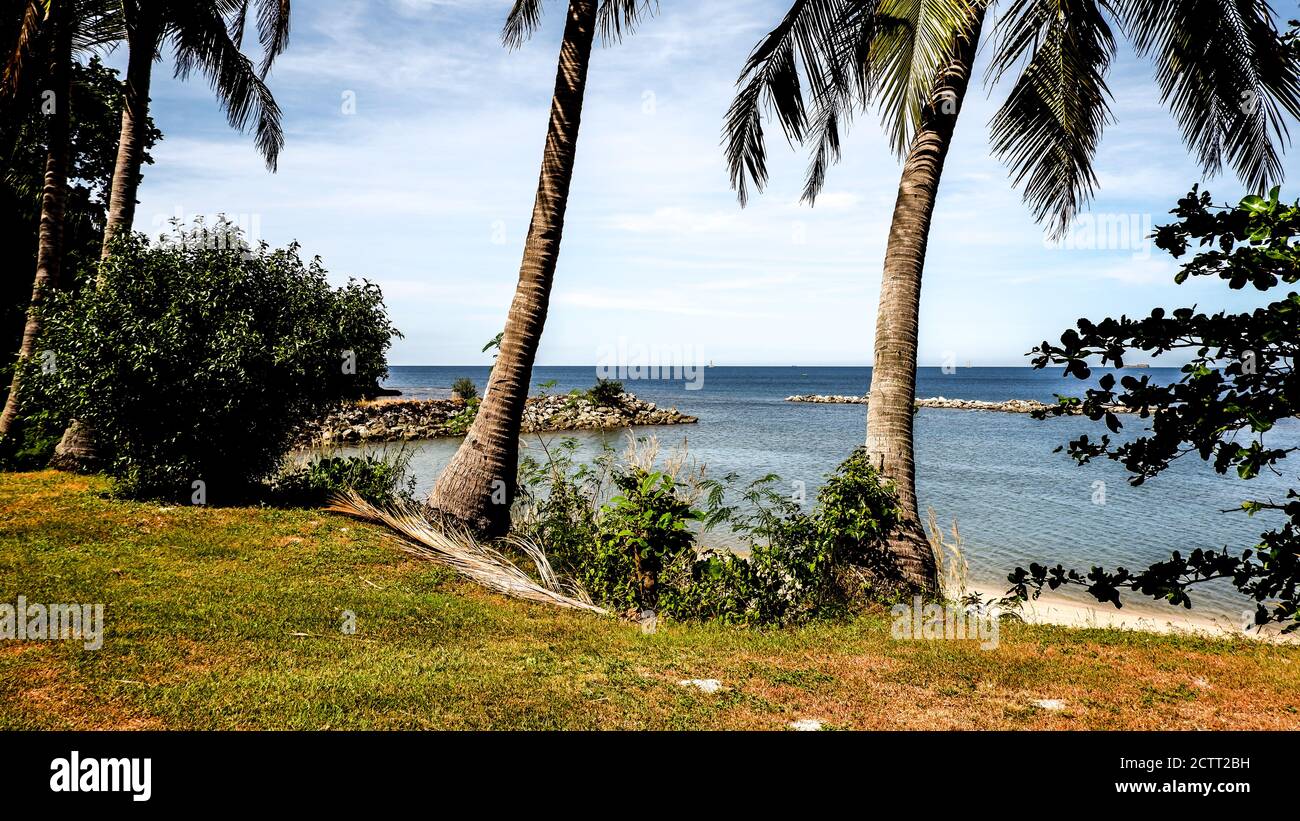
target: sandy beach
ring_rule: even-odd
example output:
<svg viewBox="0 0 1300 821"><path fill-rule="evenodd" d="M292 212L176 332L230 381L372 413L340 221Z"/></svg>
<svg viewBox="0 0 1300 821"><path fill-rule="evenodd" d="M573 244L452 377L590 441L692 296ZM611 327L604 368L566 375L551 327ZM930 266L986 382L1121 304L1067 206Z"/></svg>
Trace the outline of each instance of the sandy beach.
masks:
<svg viewBox="0 0 1300 821"><path fill-rule="evenodd" d="M1293 643L1300 640L1295 634L1283 635L1276 630L1246 630L1224 617L1209 616L1169 605L1152 602L1126 602L1123 608L1077 601L1058 594L1044 594L1037 599L1025 602L1018 611L1027 623L1083 628L1124 629L1161 633L1182 633L1224 638L1244 638L1267 641ZM967 590L992 599L1000 598L1006 591L990 586L970 585Z"/></svg>

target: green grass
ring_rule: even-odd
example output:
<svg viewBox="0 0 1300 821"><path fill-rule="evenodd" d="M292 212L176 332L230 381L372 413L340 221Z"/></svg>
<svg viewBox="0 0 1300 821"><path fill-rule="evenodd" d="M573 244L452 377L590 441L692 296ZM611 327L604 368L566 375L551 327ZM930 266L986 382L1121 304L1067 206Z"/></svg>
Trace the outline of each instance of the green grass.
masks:
<svg viewBox="0 0 1300 821"><path fill-rule="evenodd" d="M1300 728L1300 647L1117 631L1006 625L997 650L983 651L973 642L902 642L890 640L888 614L868 615L849 623L766 631L710 625L668 625L652 636L617 621L507 600L457 580L441 569L403 557L372 527L318 511L173 507L113 500L103 479L46 473L0 475L0 602L104 602L107 633L102 650L86 651L78 642L0 641L0 729L127 728L213 729L430 728L622 729L783 728L795 719L814 718L839 728ZM719 678L725 689L712 695L677 685L684 678ZM1042 710L1032 702L1049 698L1065 700L1064 711ZM342 631L344 611L356 613L356 633Z"/></svg>

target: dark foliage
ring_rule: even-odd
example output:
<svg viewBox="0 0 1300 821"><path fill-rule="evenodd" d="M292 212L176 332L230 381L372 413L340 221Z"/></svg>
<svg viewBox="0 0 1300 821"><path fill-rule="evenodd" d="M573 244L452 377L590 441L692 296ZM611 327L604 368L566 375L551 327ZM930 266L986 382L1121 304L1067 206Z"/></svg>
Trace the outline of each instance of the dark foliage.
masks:
<svg viewBox="0 0 1300 821"><path fill-rule="evenodd" d="M297 426L386 375L386 352L396 331L389 323L378 286L353 280L340 289L331 288L319 260L302 261L296 245L280 250L246 248L228 223L209 228L200 224L151 246L141 234L124 238L99 270L102 282L56 298L33 380L40 406L90 425L108 467L128 494L189 499L194 482L203 482L209 499L230 499L275 472Z"/></svg>
<svg viewBox="0 0 1300 821"><path fill-rule="evenodd" d="M1081 465L1103 456L1124 465L1136 485L1158 476L1175 460L1194 454L1222 474L1232 470L1244 481L1277 467L1296 448L1271 446L1265 438L1277 423L1300 413L1300 378L1293 369L1300 349L1300 295L1290 291L1284 298L1248 313L1202 313L1191 307L1168 311L1157 308L1147 317L1079 321L1055 346L1045 341L1033 351L1035 368L1064 364L1066 374L1085 380L1091 376L1090 360L1122 368L1128 350L1154 356L1172 351L1191 352L1192 359L1174 384L1158 385L1145 376L1105 374L1082 398L1060 398L1058 406L1038 416L1058 415L1077 410L1118 434L1124 426L1112 405L1136 408L1151 430L1118 444L1105 433L1096 441L1086 434L1068 443L1068 451ZM1120 592L1126 589L1190 608L1190 586L1223 577L1256 602L1255 623L1278 622L1297 630L1297 584L1300 577L1300 495L1292 488L1284 500L1247 500L1242 505L1244 512L1278 511L1286 518L1279 527L1262 534L1260 544L1242 552L1196 549L1138 571L1094 567L1087 573L1035 564L1011 573L1012 593L1022 598L1067 584L1083 585L1096 599L1120 605ZM1156 245L1178 259L1196 248L1177 276L1179 284L1194 276L1218 277L1235 290L1250 285L1261 292L1300 281L1300 205L1281 202L1275 187L1267 197L1247 196L1235 207L1214 208L1209 193L1193 189L1172 212L1179 220L1156 230Z"/></svg>

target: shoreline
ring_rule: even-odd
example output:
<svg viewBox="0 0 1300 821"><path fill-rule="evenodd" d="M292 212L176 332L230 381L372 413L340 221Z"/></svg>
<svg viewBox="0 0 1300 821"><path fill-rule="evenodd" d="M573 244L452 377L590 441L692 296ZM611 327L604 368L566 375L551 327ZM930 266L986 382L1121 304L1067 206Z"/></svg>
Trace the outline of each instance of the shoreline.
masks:
<svg viewBox="0 0 1300 821"><path fill-rule="evenodd" d="M1298 636L1284 635L1277 631L1245 631L1225 617L1208 615L1170 606L1161 611L1159 605L1142 607L1129 602L1121 609L1099 603L1095 606L1051 593L1045 593L1038 598L1025 601L1015 612L1027 623L1081 629L1113 629L1162 634L1185 634L1218 639L1241 639L1293 645L1300 641ZM985 585L968 585L965 593L976 593L985 598L999 599L1006 591Z"/></svg>
<svg viewBox="0 0 1300 821"><path fill-rule="evenodd" d="M917 398L913 404L918 408L943 409L1019 413L1026 414L1049 410L1060 406L1035 400L1013 399L1001 401L987 401L950 398L941 396L929 398ZM869 396L808 394L787 396L785 401L792 403L819 404L846 404L865 405L869 404ZM1131 414L1140 413L1142 409L1118 405L1107 406L1108 411L1118 414ZM1068 412L1073 415L1081 415L1081 409L1073 408Z"/></svg>

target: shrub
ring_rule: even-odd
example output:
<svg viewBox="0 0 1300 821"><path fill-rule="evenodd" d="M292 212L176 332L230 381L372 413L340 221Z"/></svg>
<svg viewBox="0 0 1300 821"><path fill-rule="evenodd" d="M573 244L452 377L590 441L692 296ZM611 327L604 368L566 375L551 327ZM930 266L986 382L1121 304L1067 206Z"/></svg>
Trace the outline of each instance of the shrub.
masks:
<svg viewBox="0 0 1300 821"><path fill-rule="evenodd" d="M319 260L302 261L296 244L280 250L248 249L228 222L208 230L201 222L191 232L179 229L153 246L141 235L125 236L99 270L100 284L55 297L43 341L56 366L36 377L58 414L84 422L92 432L107 469L130 496L187 497L194 481L203 480L209 499L235 497L277 470L295 428L386 374L386 351L396 331L389 323L378 286L353 280L340 289L331 288Z"/></svg>
<svg viewBox="0 0 1300 821"><path fill-rule="evenodd" d="M11 470L39 470L48 464L69 420L55 409L47 391L43 391L34 372L42 366L38 360L30 359L25 364L22 393L19 411L19 422L12 436L0 442L0 468Z"/></svg>
<svg viewBox="0 0 1300 821"><path fill-rule="evenodd" d="M414 477L409 474L409 463L413 452L403 449L394 454L369 454L361 456L336 457L324 457L286 468L272 483L273 499L278 503L293 506L313 507L325 504L333 494L353 490L371 503L384 504L393 501L414 502Z"/></svg>
<svg viewBox="0 0 1300 821"><path fill-rule="evenodd" d="M614 473L614 484L621 491L605 508L599 521L600 551L610 555L624 557L633 577L632 587L637 609L657 609L659 597L659 579L663 570L683 557L694 557L694 536L687 525L700 517L680 495L678 482L668 474L634 466Z"/></svg>
<svg viewBox="0 0 1300 821"><path fill-rule="evenodd" d="M625 391L621 381L598 378L595 385L587 391L586 397L595 404L600 406L613 407L621 405Z"/></svg>
<svg viewBox="0 0 1300 821"><path fill-rule="evenodd" d="M448 419L443 424L443 429L446 435L455 436L465 436L476 417L481 401L476 398L471 398L466 401L466 406Z"/></svg>
<svg viewBox="0 0 1300 821"><path fill-rule="evenodd" d="M865 448L859 447L827 478L818 495L813 524L817 541L823 545L824 560L833 565L850 565L868 568L878 577L891 577L894 572L891 558L881 548L884 539L897 523L901 513L896 497L870 462Z"/></svg>
<svg viewBox="0 0 1300 821"><path fill-rule="evenodd" d="M554 568L572 579L594 600L617 612L629 612L637 607L632 568L626 554L610 552L601 537L599 520L612 485L614 453L608 446L589 464L577 462L575 455L578 445L576 439L569 438L547 448L545 463L525 456L520 463L518 505L515 514L515 529L525 537L543 547Z"/></svg>
<svg viewBox="0 0 1300 821"><path fill-rule="evenodd" d="M451 389L453 396L467 402L478 397L477 389L473 381L466 377L462 377L455 380L452 385Z"/></svg>
<svg viewBox="0 0 1300 821"><path fill-rule="evenodd" d="M549 454L546 466L526 459L520 474L528 501L519 528L545 548L557 569L572 576L595 601L617 612L633 612L646 606L677 620L715 619L764 625L787 624L842 614L863 603L889 596L887 555L882 542L898 517L897 499L858 449L829 476L811 513L774 489L780 478L772 474L747 486L735 507L722 504L735 476L699 483L705 497L699 512L688 501L687 488L668 474L637 465L616 465L608 448L592 466L574 465L575 442L571 440ZM694 521L708 528L726 524L748 544L749 556L710 550L696 555Z"/></svg>
<svg viewBox="0 0 1300 821"><path fill-rule="evenodd" d="M772 474L751 484L742 495L740 507L725 507L720 504L725 482L713 482L707 525L727 524L749 544L749 557L709 551L690 566L677 569L677 582L665 594L665 613L678 618L698 618L764 624L786 624L840 615L868 602L885 600L893 595L895 570L882 542L900 515L896 497L867 459L865 449L857 449L827 477L811 513L773 489L780 478Z"/></svg>

